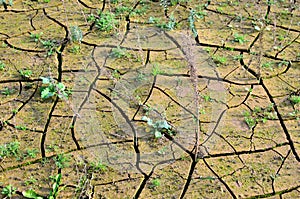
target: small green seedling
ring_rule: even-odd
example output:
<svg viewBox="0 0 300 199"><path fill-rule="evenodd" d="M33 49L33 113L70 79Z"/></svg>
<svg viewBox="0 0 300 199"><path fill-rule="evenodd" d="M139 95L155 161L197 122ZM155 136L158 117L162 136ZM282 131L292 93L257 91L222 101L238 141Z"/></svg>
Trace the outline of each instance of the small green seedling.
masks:
<svg viewBox="0 0 300 199"><path fill-rule="evenodd" d="M20 153L20 143L18 142L12 142L2 145L0 145L0 155L2 158L9 157L7 158L12 157L18 157Z"/></svg>
<svg viewBox="0 0 300 199"><path fill-rule="evenodd" d="M53 179L52 189L49 194L48 199L56 199L58 194L64 187L60 189L59 190L60 183L61 185L61 181L62 175L61 174L57 174Z"/></svg>
<svg viewBox="0 0 300 199"><path fill-rule="evenodd" d="M69 155L59 154L52 159L54 160L57 167L61 169L66 167L68 166L70 161L70 157Z"/></svg>
<svg viewBox="0 0 300 199"><path fill-rule="evenodd" d="M1 92L2 94L8 96L14 93L15 89L10 89L6 87L4 91Z"/></svg>
<svg viewBox="0 0 300 199"><path fill-rule="evenodd" d="M152 75L155 76L156 76L162 73L162 72L159 67L158 64L155 64L152 69Z"/></svg>
<svg viewBox="0 0 300 199"><path fill-rule="evenodd" d="M152 127L151 133L154 134L155 138L161 138L163 134L164 133L162 133L164 129L168 131L168 133L172 134L171 132L171 128L172 128L168 123L166 120L160 120L155 122L151 121L153 120L147 117L148 116L144 116L141 118L144 122L145 120L149 126Z"/></svg>
<svg viewBox="0 0 300 199"><path fill-rule="evenodd" d="M71 41L73 42L77 42L81 43L81 42L83 38L83 34L81 30L78 26L71 26L70 29L71 37Z"/></svg>
<svg viewBox="0 0 300 199"><path fill-rule="evenodd" d="M239 55L237 55L233 56L233 59L239 61L243 59L243 55L241 54Z"/></svg>
<svg viewBox="0 0 300 199"><path fill-rule="evenodd" d="M243 44L248 41L246 40L244 35L240 35L236 33L235 32L233 42L238 42L239 44Z"/></svg>
<svg viewBox="0 0 300 199"><path fill-rule="evenodd" d="M56 51L56 46L55 42L57 41L53 40L41 40L40 38L40 41L45 49L47 50L47 56L49 56L53 55Z"/></svg>
<svg viewBox="0 0 300 199"><path fill-rule="evenodd" d="M34 190L30 189L29 190L23 191L22 194L25 198L34 199L43 199L43 197L35 192Z"/></svg>
<svg viewBox="0 0 300 199"><path fill-rule="evenodd" d="M3 188L1 193L6 196L10 198L16 193L16 188L11 185L9 185Z"/></svg>
<svg viewBox="0 0 300 199"><path fill-rule="evenodd" d="M27 157L32 158L36 158L39 151L36 149L26 149L26 153L24 155L25 159Z"/></svg>
<svg viewBox="0 0 300 199"><path fill-rule="evenodd" d="M0 62L0 70L4 70L5 69L5 65L1 60Z"/></svg>
<svg viewBox="0 0 300 199"><path fill-rule="evenodd" d="M148 23L155 24L159 23L161 19L159 18L154 17L150 16L148 20Z"/></svg>
<svg viewBox="0 0 300 199"><path fill-rule="evenodd" d="M79 47L81 46L75 45L70 49L69 48L69 52L76 54L78 54L79 53L81 48Z"/></svg>
<svg viewBox="0 0 300 199"><path fill-rule="evenodd" d="M177 25L176 19L172 14L169 18L168 22L167 23L163 23L159 24L159 22L156 26L163 29L170 31L175 29Z"/></svg>
<svg viewBox="0 0 300 199"><path fill-rule="evenodd" d="M274 63L272 62L266 62L262 64L262 67L265 68L272 70L273 70L273 67L272 67Z"/></svg>
<svg viewBox="0 0 300 199"><path fill-rule="evenodd" d="M112 73L112 77L115 79L117 79L117 80L121 78L121 76L118 70L114 70Z"/></svg>
<svg viewBox="0 0 300 199"><path fill-rule="evenodd" d="M290 99L290 100L293 104L297 104L300 103L300 96L295 95L291 95L289 99Z"/></svg>
<svg viewBox="0 0 300 199"><path fill-rule="evenodd" d="M107 166L100 161L96 162L92 162L91 161L90 166L93 171L98 171L102 173L106 172L108 170Z"/></svg>
<svg viewBox="0 0 300 199"><path fill-rule="evenodd" d="M208 95L202 95L202 99L203 98L205 102L211 102L212 100L212 98Z"/></svg>
<svg viewBox="0 0 300 199"><path fill-rule="evenodd" d="M0 5L3 5L6 10L7 6L12 6L13 4L13 0L8 0L8 2L5 0L0 0Z"/></svg>
<svg viewBox="0 0 300 199"><path fill-rule="evenodd" d="M128 51L124 48L119 47L121 46L117 46L116 48L112 49L111 56L111 57L116 58L129 58L127 59L131 58L131 54L127 52Z"/></svg>
<svg viewBox="0 0 300 199"><path fill-rule="evenodd" d="M25 78L29 78L32 74L32 71L28 69L24 69L26 70L19 70L19 72L21 76L21 77Z"/></svg>
<svg viewBox="0 0 300 199"><path fill-rule="evenodd" d="M41 37L43 34L43 32L39 33L32 33L31 32L30 37L34 42L38 43L40 41Z"/></svg>
<svg viewBox="0 0 300 199"><path fill-rule="evenodd" d="M41 76L42 82L44 86L41 87L41 97L42 99L46 99L50 98L54 96L57 96L62 99L68 99L70 92L66 90L66 89L65 85L61 82L57 83L51 78L47 77L42 77Z"/></svg>
<svg viewBox="0 0 300 199"><path fill-rule="evenodd" d="M150 186L148 187L152 189L161 185L160 179L156 178L152 180Z"/></svg>
<svg viewBox="0 0 300 199"><path fill-rule="evenodd" d="M61 174L57 174L56 176L52 177L51 178L53 182L52 187L48 196L46 197L44 197L36 193L34 190L30 189L22 192L22 194L25 198L36 199L41 199L45 198L52 199L56 199L58 195L58 193L66 187L66 186L59 188L60 184L61 184L61 180L62 176Z"/></svg>
<svg viewBox="0 0 300 199"><path fill-rule="evenodd" d="M111 12L104 12L97 14L100 16L98 17L90 17L90 20L94 19L95 20L95 24L96 28L100 30L101 31L109 32L115 28L118 24L118 22L115 18L115 14Z"/></svg>
<svg viewBox="0 0 300 199"><path fill-rule="evenodd" d="M24 130L22 131L27 130L27 127L23 125L16 125L15 128L19 130Z"/></svg>
<svg viewBox="0 0 300 199"><path fill-rule="evenodd" d="M227 62L227 58L223 56L219 56L217 55L212 57L214 62L218 65L216 66L219 66L225 64Z"/></svg>
<svg viewBox="0 0 300 199"><path fill-rule="evenodd" d="M253 118L250 113L251 112L245 111L244 113L244 117L245 121L249 128L250 129L251 129L256 125L256 121L255 118Z"/></svg>
<svg viewBox="0 0 300 199"><path fill-rule="evenodd" d="M32 185L38 182L38 180L31 176L31 177L24 182L26 186L31 185Z"/></svg>

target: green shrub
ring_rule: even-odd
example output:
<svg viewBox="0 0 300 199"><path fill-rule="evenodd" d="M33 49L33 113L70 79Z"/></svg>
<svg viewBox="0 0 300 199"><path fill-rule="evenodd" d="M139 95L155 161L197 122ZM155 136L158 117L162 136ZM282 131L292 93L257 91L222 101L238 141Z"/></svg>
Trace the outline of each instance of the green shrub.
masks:
<svg viewBox="0 0 300 199"><path fill-rule="evenodd" d="M100 17L95 19L95 24L96 28L102 31L104 31L108 32L112 30L118 25L118 21L115 18L115 14L110 12L103 12L98 16Z"/></svg>

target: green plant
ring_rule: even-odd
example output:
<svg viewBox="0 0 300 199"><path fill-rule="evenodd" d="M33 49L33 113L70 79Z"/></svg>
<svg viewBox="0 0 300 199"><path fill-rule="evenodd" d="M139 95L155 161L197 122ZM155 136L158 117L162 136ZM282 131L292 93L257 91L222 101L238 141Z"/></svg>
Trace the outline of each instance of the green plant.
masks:
<svg viewBox="0 0 300 199"><path fill-rule="evenodd" d="M170 8L168 8L171 2L170 2L167 0L160 0L160 4L163 8L165 12L166 11Z"/></svg>
<svg viewBox="0 0 300 199"><path fill-rule="evenodd" d="M99 16L99 18L95 18L95 24L96 28L102 31L110 32L108 31L110 31L118 25L118 21L115 18L115 14L110 12L102 12Z"/></svg>
<svg viewBox="0 0 300 199"><path fill-rule="evenodd" d="M245 111L244 114L244 118L246 123L251 130L256 124L256 122L255 118L252 117L250 113L251 112Z"/></svg>
<svg viewBox="0 0 300 199"><path fill-rule="evenodd" d="M52 189L49 194L48 199L55 199L60 191L64 189L64 187L60 189L59 188L61 181L62 176L61 174L57 174L53 179Z"/></svg>
<svg viewBox="0 0 300 199"><path fill-rule="evenodd" d="M245 36L244 35L240 35L236 33L232 36L234 36L233 42L237 42L241 44L243 44L248 41L244 38Z"/></svg>
<svg viewBox="0 0 300 199"><path fill-rule="evenodd" d="M93 171L100 171L102 174L102 172L106 172L108 170L107 166L100 161L96 162L92 162L91 161L90 166Z"/></svg>
<svg viewBox="0 0 300 199"><path fill-rule="evenodd" d="M110 55L112 56L110 57L119 58L129 58L127 59L131 58L131 54L127 52L128 51L124 48L119 47L121 46L117 46L117 47L112 49L112 51Z"/></svg>
<svg viewBox="0 0 300 199"><path fill-rule="evenodd" d="M90 14L89 16L88 14L87 21L90 22L94 22L96 20L96 16L94 14Z"/></svg>
<svg viewBox="0 0 300 199"><path fill-rule="evenodd" d="M35 43L36 41L36 43L40 41L41 37L43 34L43 32L39 33L32 33L31 32L30 37Z"/></svg>
<svg viewBox="0 0 300 199"><path fill-rule="evenodd" d="M5 65L1 60L0 62L0 70L4 70L5 66Z"/></svg>
<svg viewBox="0 0 300 199"><path fill-rule="evenodd" d="M176 19L173 14L169 17L169 19L167 23L157 24L157 27L168 30L171 31L169 30L174 30L176 28L177 24Z"/></svg>
<svg viewBox="0 0 300 199"><path fill-rule="evenodd" d="M29 190L23 191L22 194L25 198L34 199L43 199L43 197L36 193L34 190L30 189Z"/></svg>
<svg viewBox="0 0 300 199"><path fill-rule="evenodd" d="M115 79L117 79L117 80L121 78L121 76L118 70L114 70L112 73L112 77Z"/></svg>
<svg viewBox="0 0 300 199"><path fill-rule="evenodd" d="M161 185L160 179L158 178L156 178L152 180L150 186L148 187L152 189Z"/></svg>
<svg viewBox="0 0 300 199"><path fill-rule="evenodd" d="M195 17L197 16L196 12L192 9L191 9L189 14L188 21L189 22L189 26L192 32L194 37L198 36L198 33L195 26Z"/></svg>
<svg viewBox="0 0 300 199"><path fill-rule="evenodd" d="M5 1L7 0L0 0L0 5L3 5L5 7L9 6L7 5L12 6L13 4L13 0L8 0L8 2Z"/></svg>
<svg viewBox="0 0 300 199"><path fill-rule="evenodd" d="M154 17L150 16L148 20L149 23L153 23L154 24L159 23L161 19L159 18Z"/></svg>
<svg viewBox="0 0 300 199"><path fill-rule="evenodd" d="M29 179L24 182L26 186L31 185L37 182L37 179L36 179L31 176Z"/></svg>
<svg viewBox="0 0 300 199"><path fill-rule="evenodd" d="M300 96L295 95L291 95L289 98L289 99L293 104L297 104L300 103Z"/></svg>
<svg viewBox="0 0 300 199"><path fill-rule="evenodd" d="M78 54L80 51L80 46L76 45L75 45L68 51L75 54Z"/></svg>
<svg viewBox="0 0 300 199"><path fill-rule="evenodd" d="M17 142L12 142L2 145L0 145L0 155L2 158L7 157L18 157L20 153L20 148L19 150L20 144L20 143L16 141Z"/></svg>
<svg viewBox="0 0 300 199"><path fill-rule="evenodd" d="M41 98L43 99L47 99L52 97L53 96L57 96L62 99L68 99L70 92L71 91L66 90L66 89L65 85L61 82L57 83L51 78L47 77L41 77L42 81L42 82L44 86L41 87Z"/></svg>
<svg viewBox="0 0 300 199"><path fill-rule="evenodd" d="M1 92L2 94L8 96L14 93L15 89L10 89L7 87L5 87L5 90Z"/></svg>
<svg viewBox="0 0 300 199"><path fill-rule="evenodd" d="M274 63L272 62L266 62L262 64L263 69L264 68L267 68L273 70L273 67L272 67Z"/></svg>
<svg viewBox="0 0 300 199"><path fill-rule="evenodd" d="M41 40L40 38L40 41L45 49L47 50L47 56L50 56L54 54L55 51L56 53L56 40Z"/></svg>
<svg viewBox="0 0 300 199"><path fill-rule="evenodd" d="M226 63L227 62L227 58L223 56L219 56L217 55L212 57L214 62L218 65L216 66L219 66Z"/></svg>
<svg viewBox="0 0 300 199"><path fill-rule="evenodd" d="M212 52L211 51L211 48L209 47L205 47L204 50L208 53Z"/></svg>
<svg viewBox="0 0 300 199"><path fill-rule="evenodd" d="M56 199L58 195L58 193L66 187L66 186L59 188L61 181L62 175L60 174L55 175L57 176L51 177L53 183L52 185L52 189L50 191L49 195L46 197L49 199ZM24 197L32 199L41 199L46 198L36 193L34 190L30 189L29 190L23 191L22 194Z"/></svg>
<svg viewBox="0 0 300 199"><path fill-rule="evenodd" d="M3 188L1 193L6 196L8 197L12 197L12 194L13 196L16 192L16 188L11 185L9 185Z"/></svg>
<svg viewBox="0 0 300 199"><path fill-rule="evenodd" d="M237 55L233 56L234 61L235 60L238 60L239 61L243 59L243 54L239 54L241 55Z"/></svg>
<svg viewBox="0 0 300 199"><path fill-rule="evenodd" d="M78 26L71 26L70 29L71 37L71 41L74 42L79 42L79 43L81 42L83 38L83 34L81 30Z"/></svg>
<svg viewBox="0 0 300 199"><path fill-rule="evenodd" d="M55 161L55 165L59 168L62 168L60 169L67 167L69 162L70 162L70 157L69 155L59 154L52 159Z"/></svg>
<svg viewBox="0 0 300 199"><path fill-rule="evenodd" d="M19 70L19 72L21 76L21 77L25 78L29 78L32 74L32 71L28 69L24 69L26 70Z"/></svg>
<svg viewBox="0 0 300 199"><path fill-rule="evenodd" d="M156 76L162 73L162 72L159 67L158 64L154 64L153 68L152 69L152 75L155 76Z"/></svg>
<svg viewBox="0 0 300 199"><path fill-rule="evenodd" d="M129 13L131 10L131 8L126 6L118 6L117 8L116 6L115 13L117 15L121 15Z"/></svg>
<svg viewBox="0 0 300 199"><path fill-rule="evenodd" d="M282 60L284 61L280 61L278 64L279 67L286 66L290 65L289 64L289 61Z"/></svg>
<svg viewBox="0 0 300 199"><path fill-rule="evenodd" d="M203 98L205 102L209 102L212 101L211 97L208 95L202 95L202 99Z"/></svg>
<svg viewBox="0 0 300 199"><path fill-rule="evenodd" d="M171 130L172 127L170 126L166 120L159 120L155 122L151 121L153 120L147 117L148 116L144 116L141 118L144 122L145 120L149 126L152 127L151 133L154 134L155 138L161 138L164 131L165 130L167 130L167 133L172 134L174 133Z"/></svg>
<svg viewBox="0 0 300 199"><path fill-rule="evenodd" d="M51 144L47 146L46 149L47 152L57 152L59 148L57 145Z"/></svg>
<svg viewBox="0 0 300 199"><path fill-rule="evenodd" d="M16 125L15 128L19 130L24 130L22 131L27 130L27 127L24 125Z"/></svg>
<svg viewBox="0 0 300 199"><path fill-rule="evenodd" d="M26 149L26 154L25 152L24 157L36 158L37 155L39 151L36 149Z"/></svg>

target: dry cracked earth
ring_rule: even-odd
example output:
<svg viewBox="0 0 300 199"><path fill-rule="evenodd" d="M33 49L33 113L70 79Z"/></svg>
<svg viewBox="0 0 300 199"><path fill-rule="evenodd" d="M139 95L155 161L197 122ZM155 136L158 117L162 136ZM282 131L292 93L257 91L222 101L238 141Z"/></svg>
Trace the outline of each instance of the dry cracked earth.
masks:
<svg viewBox="0 0 300 199"><path fill-rule="evenodd" d="M300 13L299 2L295 0L196 1L192 0L61 0L24 0L1 0L0 14L0 186L3 198L271 198L300 198L300 83L299 79L300 71Z"/></svg>

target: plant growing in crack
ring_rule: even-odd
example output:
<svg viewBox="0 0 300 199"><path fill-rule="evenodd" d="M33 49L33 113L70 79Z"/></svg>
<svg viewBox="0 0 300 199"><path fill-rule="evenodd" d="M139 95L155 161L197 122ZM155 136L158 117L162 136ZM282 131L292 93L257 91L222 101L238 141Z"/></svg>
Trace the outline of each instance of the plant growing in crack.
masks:
<svg viewBox="0 0 300 199"><path fill-rule="evenodd" d="M63 154L59 154L52 159L55 161L55 165L59 168L62 169L68 166L70 161L70 156L68 155Z"/></svg>
<svg viewBox="0 0 300 199"><path fill-rule="evenodd" d="M251 129L256 125L256 121L255 118L252 117L250 112L246 111L244 113L244 119L249 128L250 129Z"/></svg>
<svg viewBox="0 0 300 199"><path fill-rule="evenodd" d="M72 42L76 42L81 43L81 42L83 38L83 34L81 30L78 26L70 26L71 40Z"/></svg>
<svg viewBox="0 0 300 199"><path fill-rule="evenodd" d="M38 199L48 198L49 199L56 199L60 191L62 191L67 185L64 186L60 188L62 175L61 174L57 174L57 175L53 177L49 177L52 179L52 188L49 193L47 197L44 197L38 194L34 190L30 189L22 192L22 194L25 198Z"/></svg>
<svg viewBox="0 0 300 199"><path fill-rule="evenodd" d="M153 122L152 119L151 119L146 116L144 116L141 118L144 122L145 120L150 127L151 127L151 131L150 131L155 137L156 138L161 138L164 132L166 131L168 134L172 135L175 133L170 129L172 129L171 124L170 126L166 120L160 120Z"/></svg>
<svg viewBox="0 0 300 199"><path fill-rule="evenodd" d="M61 82L56 83L52 78L46 77L41 77L43 85L41 88L41 97L42 99L46 99L50 98L54 96L57 96L62 99L68 99L69 95L70 95L70 91L66 89L65 85Z"/></svg>
<svg viewBox="0 0 300 199"><path fill-rule="evenodd" d="M28 69L24 69L23 71L22 69L18 71L21 76L21 77L26 79L30 77L32 74L32 70Z"/></svg>
<svg viewBox="0 0 300 199"><path fill-rule="evenodd" d="M17 189L11 185L9 183L9 185L3 188L1 192L3 195L8 197L11 198L13 194L14 195L15 194Z"/></svg>
<svg viewBox="0 0 300 199"><path fill-rule="evenodd" d="M13 0L7 0L9 1L4 0L0 0L0 5L3 5L6 10L7 8L7 6L12 6L13 4Z"/></svg>

